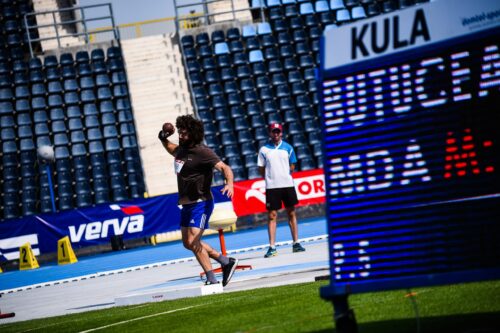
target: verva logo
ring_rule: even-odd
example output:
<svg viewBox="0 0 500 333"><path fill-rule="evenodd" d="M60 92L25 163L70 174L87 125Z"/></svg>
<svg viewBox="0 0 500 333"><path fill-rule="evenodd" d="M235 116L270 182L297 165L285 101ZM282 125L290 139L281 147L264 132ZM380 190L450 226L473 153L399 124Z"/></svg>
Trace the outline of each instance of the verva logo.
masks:
<svg viewBox="0 0 500 333"><path fill-rule="evenodd" d="M120 211L126 215L129 215L122 218L114 218L102 221L97 221L89 223L84 223L73 226L68 226L71 242L75 243L79 242L83 238L88 241L102 238L106 238L110 235L121 235L125 233L138 233L143 231L144 223L144 215L142 215L143 211L139 206L128 206L124 207L114 204L108 207L113 211Z"/></svg>
<svg viewBox="0 0 500 333"><path fill-rule="evenodd" d="M266 211L265 204L266 199L265 190L265 180L235 182L235 194L233 200L233 204L235 211L238 216L253 214ZM296 190L299 201L299 206L304 205L324 202L325 198L325 184L323 170L321 169L299 172L293 174Z"/></svg>

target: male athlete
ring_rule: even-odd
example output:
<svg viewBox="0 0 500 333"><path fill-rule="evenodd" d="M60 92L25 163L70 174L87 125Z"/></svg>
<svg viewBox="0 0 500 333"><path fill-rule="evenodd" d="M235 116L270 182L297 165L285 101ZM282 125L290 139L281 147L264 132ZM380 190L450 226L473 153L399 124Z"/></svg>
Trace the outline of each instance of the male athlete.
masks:
<svg viewBox="0 0 500 333"><path fill-rule="evenodd" d="M224 175L226 182L221 192L232 199L234 193L233 184L233 173L230 167L224 163L220 159L212 150L202 143L204 136L203 123L189 115L177 117L176 122L179 139L179 145L172 143L168 139L175 131L171 123L165 123L158 136L164 147L175 159L175 171L177 175L179 198L179 205L182 205L180 223L183 243L184 247L192 251L207 276L206 284L214 284L219 283L212 269L211 258L220 263L223 271L222 285L226 286L230 280L237 266L238 260L234 258L229 258L220 254L209 245L201 240L204 230L208 227L208 223L214 207L214 203L211 188L214 167Z"/></svg>

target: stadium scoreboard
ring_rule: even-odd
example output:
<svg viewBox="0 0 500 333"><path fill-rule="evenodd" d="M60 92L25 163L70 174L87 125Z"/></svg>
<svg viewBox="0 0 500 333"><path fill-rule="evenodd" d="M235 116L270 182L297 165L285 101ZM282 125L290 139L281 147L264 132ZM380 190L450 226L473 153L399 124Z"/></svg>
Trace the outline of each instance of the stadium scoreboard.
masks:
<svg viewBox="0 0 500 333"><path fill-rule="evenodd" d="M468 1L437 0L431 2L343 26L326 28L321 41L321 61L318 84L322 122L331 279L330 285L322 288L321 293L324 298L361 292L500 278L500 2L484 0Z"/></svg>

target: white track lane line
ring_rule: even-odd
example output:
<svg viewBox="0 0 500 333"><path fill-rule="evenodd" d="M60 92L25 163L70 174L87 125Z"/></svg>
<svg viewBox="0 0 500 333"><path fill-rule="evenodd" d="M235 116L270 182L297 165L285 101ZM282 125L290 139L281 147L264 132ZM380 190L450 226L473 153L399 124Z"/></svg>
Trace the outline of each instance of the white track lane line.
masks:
<svg viewBox="0 0 500 333"><path fill-rule="evenodd" d="M150 315L136 318L107 325L87 330L79 332L80 333L84 333L96 331L115 326L125 324L131 322L149 318L161 315L173 313L186 310L197 307L202 306L207 304L199 304L201 305L196 305L168 311L163 312Z"/></svg>

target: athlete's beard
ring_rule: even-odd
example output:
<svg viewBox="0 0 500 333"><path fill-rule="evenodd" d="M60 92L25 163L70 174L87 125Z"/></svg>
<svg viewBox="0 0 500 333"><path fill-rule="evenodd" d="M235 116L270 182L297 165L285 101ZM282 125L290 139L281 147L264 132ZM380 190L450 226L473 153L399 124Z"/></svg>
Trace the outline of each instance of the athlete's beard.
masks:
<svg viewBox="0 0 500 333"><path fill-rule="evenodd" d="M192 141L190 139L187 139L183 140L179 140L179 145L184 148L188 148L192 146Z"/></svg>

